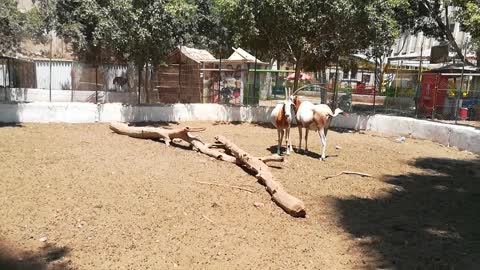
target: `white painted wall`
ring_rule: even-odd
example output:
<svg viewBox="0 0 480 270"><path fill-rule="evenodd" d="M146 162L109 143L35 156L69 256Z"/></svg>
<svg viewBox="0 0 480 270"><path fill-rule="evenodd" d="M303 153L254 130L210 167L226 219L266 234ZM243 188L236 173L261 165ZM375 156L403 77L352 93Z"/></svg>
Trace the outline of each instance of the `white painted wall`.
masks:
<svg viewBox="0 0 480 270"><path fill-rule="evenodd" d="M0 104L0 122L55 122L78 123L110 122L117 121L125 122L164 121L168 122L173 121L177 122L184 121L225 121L232 122L236 121L247 122L264 122L268 121L268 116L272 108L268 107L237 107L225 105L213 104L182 104L160 105L145 105L135 106L118 103L95 104L91 103L63 102L36 102L32 103L6 103Z"/></svg>
<svg viewBox="0 0 480 270"><path fill-rule="evenodd" d="M26 88L9 88L9 89L0 89L0 101L32 102L48 102L50 98L49 90ZM94 91L56 90L52 90L52 102L96 102L96 92ZM110 92L98 91L98 102L115 102L135 104L138 100L137 93L133 92ZM7 96L5 98L5 92Z"/></svg>
<svg viewBox="0 0 480 270"><path fill-rule="evenodd" d="M99 104L68 102L36 102L32 103L6 103L0 104L0 122L38 122L42 123L49 122L83 123L106 122L179 121L230 121L253 122L269 122L268 116L273 108L269 107L246 106L238 107L215 104L183 104L135 106L116 103ZM342 128L358 130L370 130L388 134L410 136L421 139L427 139L448 146L455 146L461 149L480 154L480 130L472 127L458 126L410 118L382 115L375 115L371 116L352 114L346 118L341 116L333 119L332 126Z"/></svg>
<svg viewBox="0 0 480 270"><path fill-rule="evenodd" d="M466 150L471 152L480 154L480 130L472 127L461 126L403 117L380 115L379 114L370 116L364 115L356 115L354 114L347 118L340 116L332 121L332 126L343 128L359 130L369 130L387 134L409 136L414 138L430 140L446 146L455 146L462 150Z"/></svg>
<svg viewBox="0 0 480 270"><path fill-rule="evenodd" d="M56 60L51 62L51 68L52 70L51 75L52 85L52 89L57 90L68 89L72 89L71 77L72 65L72 61L65 60L65 61ZM37 81L37 88L42 89L50 89L50 60L35 60L36 71Z"/></svg>
<svg viewBox="0 0 480 270"><path fill-rule="evenodd" d="M2 86L2 87L9 84L9 77L7 69L7 65L5 64L0 64L0 86Z"/></svg>

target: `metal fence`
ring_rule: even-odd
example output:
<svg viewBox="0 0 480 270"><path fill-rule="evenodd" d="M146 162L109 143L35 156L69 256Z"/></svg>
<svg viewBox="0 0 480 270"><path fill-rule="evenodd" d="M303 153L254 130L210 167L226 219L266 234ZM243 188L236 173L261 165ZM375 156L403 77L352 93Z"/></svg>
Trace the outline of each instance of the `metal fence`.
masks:
<svg viewBox="0 0 480 270"><path fill-rule="evenodd" d="M477 127L480 127L480 88L461 88L437 87L429 89L418 86L416 89L398 89L396 94L390 93L388 89L373 94L361 95L356 94L349 89L345 89L339 88L335 103L337 107L349 112L372 114L379 113L399 116L412 117L420 119L426 119L448 123L452 123ZM332 98L327 103L333 104L333 94L328 96Z"/></svg>
<svg viewBox="0 0 480 270"><path fill-rule="evenodd" d="M145 67L140 70L133 65L111 64L96 64L65 60L30 60L0 57L0 102L30 102L34 101L67 102L89 102L96 103L119 102L130 104L210 103L227 104L233 106L248 105L273 106L282 101L293 87L292 70L283 70L255 69L251 63L238 63L215 61L207 61L203 63L185 61L156 67ZM331 75L327 78L318 73L308 73L309 80L300 80L299 85L302 90L298 93L303 99L318 103L325 103L335 107L339 107L348 112L369 114L378 113L419 118L480 127L480 77L473 74L457 75L438 73L425 73L421 81L407 84L393 82L387 85L371 80L364 81L375 76L363 72L356 80L340 74L338 79Z"/></svg>

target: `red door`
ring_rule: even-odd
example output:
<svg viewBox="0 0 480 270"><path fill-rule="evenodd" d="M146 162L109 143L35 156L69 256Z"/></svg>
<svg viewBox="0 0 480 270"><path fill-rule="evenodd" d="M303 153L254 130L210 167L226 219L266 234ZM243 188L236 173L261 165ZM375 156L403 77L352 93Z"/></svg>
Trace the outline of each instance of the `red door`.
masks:
<svg viewBox="0 0 480 270"><path fill-rule="evenodd" d="M424 73L422 77L422 88L419 99L418 103L419 111L430 116L431 114L435 103L435 110L438 111L443 107L444 102L447 92L448 81L448 77L442 76L436 73Z"/></svg>

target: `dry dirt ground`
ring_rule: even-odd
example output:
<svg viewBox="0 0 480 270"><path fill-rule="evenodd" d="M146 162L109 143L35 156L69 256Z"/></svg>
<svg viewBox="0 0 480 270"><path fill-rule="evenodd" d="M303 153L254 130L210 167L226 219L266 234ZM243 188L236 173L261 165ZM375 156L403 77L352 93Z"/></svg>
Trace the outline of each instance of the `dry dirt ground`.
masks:
<svg viewBox="0 0 480 270"><path fill-rule="evenodd" d="M395 143L395 138L372 133L328 132L327 161L319 161L320 141L317 135L310 133L310 153L290 155L283 164L274 164L273 173L291 194L303 200L307 208L307 218L292 218L273 203L268 194L255 178L236 165L218 161L181 147L167 147L161 142L131 138L112 133L106 124L26 124L0 127L0 269L378 269L477 269L480 264L480 168L478 156L429 142L407 138L403 143ZM250 153L259 156L267 156L276 144L276 130L253 124L226 124L200 122L180 124L208 127L200 136L205 141L212 142L215 135L222 134ZM372 174L371 179L348 174L325 179L344 170L349 170ZM252 189L254 193L228 187L201 184L194 181L228 184ZM294 148L298 143L298 132L292 129ZM263 207L256 208L255 203L263 203Z"/></svg>

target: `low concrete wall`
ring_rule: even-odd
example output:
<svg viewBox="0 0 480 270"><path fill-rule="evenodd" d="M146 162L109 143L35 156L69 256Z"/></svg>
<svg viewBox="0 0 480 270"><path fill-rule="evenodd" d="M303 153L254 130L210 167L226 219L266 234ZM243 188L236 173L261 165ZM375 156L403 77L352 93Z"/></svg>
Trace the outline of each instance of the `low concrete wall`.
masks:
<svg viewBox="0 0 480 270"><path fill-rule="evenodd" d="M96 102L96 96L98 93L98 102L115 102L135 104L138 99L137 93L129 92L111 92L99 91L96 93L95 91L71 90L51 90L51 98L52 102ZM21 102L48 102L50 99L50 91L45 89L25 88L9 88L9 89L0 89L0 101Z"/></svg>
<svg viewBox="0 0 480 270"><path fill-rule="evenodd" d="M359 130L369 130L392 135L410 136L414 138L431 140L446 146L452 146L457 147L462 150L466 150L471 152L480 154L480 129L472 127L461 126L403 117L380 115L357 115L353 114L346 118L341 116L332 120L332 126L340 128Z"/></svg>
<svg viewBox="0 0 480 270"><path fill-rule="evenodd" d="M95 104L91 103L49 102L35 102L33 103L8 103L0 104L0 122L39 122L43 123L50 122L84 123L123 121L121 122L175 121L222 121L233 122L237 121L244 122L266 122L270 113L273 108L267 107L238 107L216 104L182 104L160 105L145 105L135 106L118 103Z"/></svg>
<svg viewBox="0 0 480 270"><path fill-rule="evenodd" d="M118 121L123 122L174 121L224 121L231 122L235 121L246 122L268 122L272 107L263 107L251 106L238 107L215 104L183 104L134 106L117 103L98 104L86 103L62 103L37 102L33 103L8 103L0 104L0 122L56 122L79 123L110 122ZM427 139L448 146L453 146L476 153L480 153L480 130L472 127L459 126L404 117L381 115L362 115L352 114L346 118L341 116L333 119L332 126L342 128L358 130L370 130L387 134L409 136L421 139Z"/></svg>
<svg viewBox="0 0 480 270"><path fill-rule="evenodd" d="M268 116L272 109L269 107L238 107L216 104L182 104L160 105L150 105L136 106L117 104L103 104L99 106L98 122L126 121L124 122L164 121L169 122L173 121L177 122L184 121L202 121L253 122L264 122L268 121Z"/></svg>

